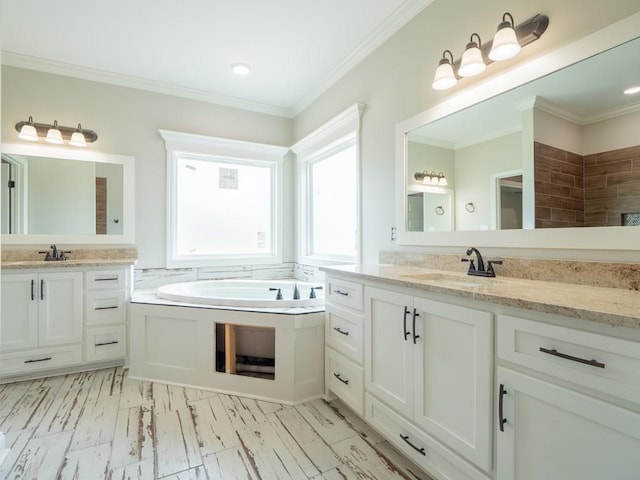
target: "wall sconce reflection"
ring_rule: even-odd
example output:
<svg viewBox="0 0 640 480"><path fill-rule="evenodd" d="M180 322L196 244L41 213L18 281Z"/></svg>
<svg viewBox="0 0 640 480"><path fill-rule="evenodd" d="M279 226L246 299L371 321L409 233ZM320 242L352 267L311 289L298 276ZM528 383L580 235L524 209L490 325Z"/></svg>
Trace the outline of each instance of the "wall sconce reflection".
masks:
<svg viewBox="0 0 640 480"><path fill-rule="evenodd" d="M422 172L417 172L413 175L415 179L421 182L425 185L444 186L448 184L447 180L443 172L437 173L436 175L435 171L431 171L430 173L426 170Z"/></svg>

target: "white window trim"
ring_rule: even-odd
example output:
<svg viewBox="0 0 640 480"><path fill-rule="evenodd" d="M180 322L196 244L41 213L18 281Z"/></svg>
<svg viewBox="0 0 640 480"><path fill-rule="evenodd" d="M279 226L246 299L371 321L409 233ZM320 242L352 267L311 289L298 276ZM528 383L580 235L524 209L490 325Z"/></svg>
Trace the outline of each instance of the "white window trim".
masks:
<svg viewBox="0 0 640 480"><path fill-rule="evenodd" d="M365 104L356 103L293 145L290 149L296 154L297 202L297 210L296 214L297 222L297 263L315 266L343 264L348 263L362 263L362 225L361 176L360 135L361 119ZM308 249L310 234L310 228L308 216L309 208L307 195L309 182L307 165L347 143L354 141L356 148L356 176L357 180L356 190L357 236L356 257L309 255Z"/></svg>
<svg viewBox="0 0 640 480"><path fill-rule="evenodd" d="M263 144L163 130L158 130L165 142L167 155L166 163L167 191L166 216L166 268L172 268L282 263L283 175L283 160L289 149L285 147ZM216 255L192 257L180 256L176 254L175 232L176 218L175 200L176 196L176 172L177 158L182 155L193 156L203 155L245 161L249 164L260 165L272 165L275 169L273 190L274 194L272 233L272 251L267 254L245 255Z"/></svg>

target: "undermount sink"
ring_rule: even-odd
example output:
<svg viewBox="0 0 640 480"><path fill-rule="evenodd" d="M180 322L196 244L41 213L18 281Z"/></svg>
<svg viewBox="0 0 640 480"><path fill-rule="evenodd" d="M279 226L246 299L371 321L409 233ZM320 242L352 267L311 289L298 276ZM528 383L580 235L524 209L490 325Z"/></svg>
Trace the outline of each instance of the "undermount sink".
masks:
<svg viewBox="0 0 640 480"><path fill-rule="evenodd" d="M403 278L410 279L414 281L429 283L438 286L460 288L476 288L485 286L496 281L495 277L486 278L469 276L456 274L451 274L436 272L432 272L428 273L419 273L402 275Z"/></svg>

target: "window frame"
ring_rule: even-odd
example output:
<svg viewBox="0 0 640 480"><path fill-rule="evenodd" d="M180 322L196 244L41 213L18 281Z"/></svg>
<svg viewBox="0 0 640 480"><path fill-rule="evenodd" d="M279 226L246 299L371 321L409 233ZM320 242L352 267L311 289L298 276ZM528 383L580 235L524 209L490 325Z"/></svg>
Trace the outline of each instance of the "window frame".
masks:
<svg viewBox="0 0 640 480"><path fill-rule="evenodd" d="M356 103L295 144L291 149L296 155L297 201L297 263L315 266L360 263L362 258L361 168L360 151L360 131L361 117L365 106L361 103ZM352 256L326 254L322 255L315 254L311 251L313 223L311 216L312 200L310 196L310 167L315 163L352 146L355 146L356 190L356 254Z"/></svg>
<svg viewBox="0 0 640 480"><path fill-rule="evenodd" d="M282 223L283 215L283 169L284 157L290 149L284 147L213 137L161 130L159 131L166 145L166 169L167 191L166 214L166 268L175 268L282 263L283 253ZM178 255L176 238L177 212L177 164L180 157L208 159L227 162L231 165L266 166L272 170L271 180L272 184L271 201L271 250L263 254L218 254L196 255Z"/></svg>

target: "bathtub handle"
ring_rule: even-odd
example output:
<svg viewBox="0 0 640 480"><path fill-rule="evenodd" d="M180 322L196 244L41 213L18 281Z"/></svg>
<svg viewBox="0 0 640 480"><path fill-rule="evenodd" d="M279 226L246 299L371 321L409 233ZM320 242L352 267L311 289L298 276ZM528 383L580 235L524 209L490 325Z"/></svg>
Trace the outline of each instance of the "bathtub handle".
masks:
<svg viewBox="0 0 640 480"><path fill-rule="evenodd" d="M315 290L321 290L324 288L321 286L317 286L315 287L311 287L310 291L310 295L309 298L311 299L315 299L316 297L317 299Z"/></svg>
<svg viewBox="0 0 640 480"><path fill-rule="evenodd" d="M283 296L281 292L281 288L270 287L269 290L270 291L276 291L277 289L276 300L282 300L283 298Z"/></svg>

